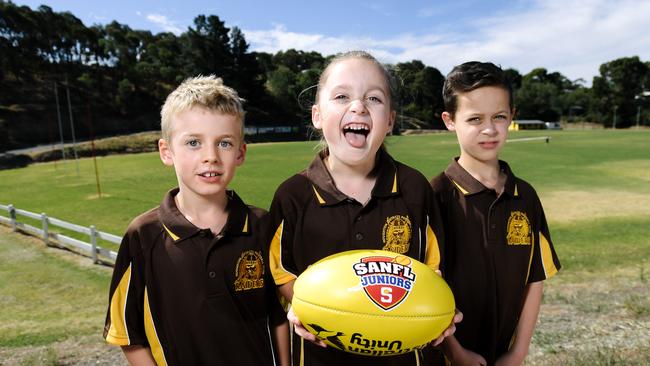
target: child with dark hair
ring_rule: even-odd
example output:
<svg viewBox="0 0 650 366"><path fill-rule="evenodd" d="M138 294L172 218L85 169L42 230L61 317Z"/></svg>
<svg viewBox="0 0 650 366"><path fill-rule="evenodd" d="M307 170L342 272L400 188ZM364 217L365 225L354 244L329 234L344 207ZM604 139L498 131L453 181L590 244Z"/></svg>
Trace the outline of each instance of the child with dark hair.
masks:
<svg viewBox="0 0 650 366"><path fill-rule="evenodd" d="M432 179L431 183L443 216L445 245L441 269L454 294L457 306L464 316L454 335L444 339L443 348L446 358L453 365L521 365L526 357L538 315L542 296L542 281L555 275L561 266L554 250L541 202L532 186L514 175L508 164L499 159L499 153L505 144L509 126L515 113L511 87L502 69L492 63L468 62L455 67L448 75L443 88L443 96L446 110L442 117L447 128L456 133L460 148L460 156L454 159L444 172Z"/></svg>

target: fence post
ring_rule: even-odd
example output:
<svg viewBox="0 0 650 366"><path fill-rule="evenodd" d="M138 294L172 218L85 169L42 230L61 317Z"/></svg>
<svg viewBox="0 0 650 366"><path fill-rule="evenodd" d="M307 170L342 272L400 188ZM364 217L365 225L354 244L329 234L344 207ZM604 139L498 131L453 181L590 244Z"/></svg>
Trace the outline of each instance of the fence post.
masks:
<svg viewBox="0 0 650 366"><path fill-rule="evenodd" d="M44 240L46 246L49 246L49 221L47 216L45 213L41 213L41 217L43 234L43 242Z"/></svg>
<svg viewBox="0 0 650 366"><path fill-rule="evenodd" d="M91 224L90 229L90 239L92 248L92 252L91 254L94 265L98 263L97 252L97 231L95 226Z"/></svg>
<svg viewBox="0 0 650 366"><path fill-rule="evenodd" d="M12 231L17 231L17 227L16 212L14 206L11 204L9 204L8 207L10 219L11 221Z"/></svg>

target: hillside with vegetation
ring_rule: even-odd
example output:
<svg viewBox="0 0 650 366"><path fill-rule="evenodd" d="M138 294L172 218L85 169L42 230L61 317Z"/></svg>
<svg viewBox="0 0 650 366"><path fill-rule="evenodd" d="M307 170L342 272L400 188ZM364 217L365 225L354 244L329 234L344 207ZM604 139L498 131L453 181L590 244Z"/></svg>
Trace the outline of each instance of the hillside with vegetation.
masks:
<svg viewBox="0 0 650 366"><path fill-rule="evenodd" d="M305 139L308 135L309 111L318 77L331 55L292 49L271 53L251 51L243 32L237 27L228 28L218 15L197 15L192 25L180 34L133 29L116 21L105 24L84 25L73 13L54 11L46 5L33 9L4 0L0 0L0 146L0 152L28 146L72 140L73 132L76 139L88 140L98 136L110 136L158 129L160 108L167 94L185 78L201 74L215 74L223 78L226 84L236 88L246 100L248 126L284 127L283 132L248 136L252 141ZM619 128L639 124L650 124L649 98L639 97L649 88L649 62L631 56L603 62L594 80L570 80L560 73L541 66L525 74L504 65L514 87L519 118L549 121L588 121ZM396 78L398 119L395 132L405 129L443 129L440 116L443 109L441 94L444 77L436 67L417 60L388 65Z"/></svg>

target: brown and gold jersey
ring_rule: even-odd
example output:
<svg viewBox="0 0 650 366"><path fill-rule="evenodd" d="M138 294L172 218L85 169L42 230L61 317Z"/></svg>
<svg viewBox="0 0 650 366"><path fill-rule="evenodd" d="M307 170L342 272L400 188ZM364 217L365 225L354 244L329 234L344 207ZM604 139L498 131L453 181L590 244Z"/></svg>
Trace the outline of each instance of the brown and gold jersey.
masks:
<svg viewBox="0 0 650 366"><path fill-rule="evenodd" d="M311 264L331 254L354 249L381 249L406 254L438 270L442 245L440 216L428 182L421 173L392 159L388 153L380 149L374 171L376 182L369 201L363 204L345 195L337 189L323 161L324 154L317 155L308 168L285 181L277 190L270 209L273 233L273 237L270 243L270 264L276 284L281 285L293 280ZM392 357L377 357L357 356L330 348L322 349L295 336L293 353L295 365L424 365L421 352Z"/></svg>
<svg viewBox="0 0 650 366"><path fill-rule="evenodd" d="M150 348L158 365L277 365L270 337L271 328L285 319L268 266L267 253L269 218L265 211L245 205L234 192L229 191L228 220L221 234L215 235L208 229L197 228L180 213L174 201L177 189L169 192L159 207L153 209L135 219L128 228L119 250L110 290L110 301L105 327L104 336L109 343L120 345L142 345Z"/></svg>
<svg viewBox="0 0 650 366"><path fill-rule="evenodd" d="M445 245L441 267L445 278L451 287L456 300L456 306L464 315L462 322L456 325L455 335L462 346L480 354L491 364L500 355L507 351L516 328L527 284L552 277L561 267L553 247L542 205L535 191L530 184L514 176L507 163L500 161L501 169L507 176L503 193L499 195L492 189L488 189L465 170L454 159L444 172L433 179L431 183L442 212L445 234Z"/></svg>

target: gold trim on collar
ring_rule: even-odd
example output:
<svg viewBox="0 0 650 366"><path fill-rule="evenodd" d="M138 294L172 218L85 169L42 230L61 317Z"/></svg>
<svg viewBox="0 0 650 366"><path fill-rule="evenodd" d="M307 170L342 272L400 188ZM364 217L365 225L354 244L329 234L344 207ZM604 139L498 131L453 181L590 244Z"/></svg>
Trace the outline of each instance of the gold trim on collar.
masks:
<svg viewBox="0 0 650 366"><path fill-rule="evenodd" d="M326 202L321 196L316 189L315 186L312 185L312 187L317 198L319 203L321 204L325 204Z"/></svg>
<svg viewBox="0 0 650 366"><path fill-rule="evenodd" d="M244 225L242 231L242 233L247 233L248 231L248 215L247 213Z"/></svg>
<svg viewBox="0 0 650 366"><path fill-rule="evenodd" d="M452 179L452 181L461 192L465 195L467 195L469 192L459 185L456 181Z"/></svg>
<svg viewBox="0 0 650 366"><path fill-rule="evenodd" d="M519 196L518 191L518 187L515 183L514 195L515 197Z"/></svg>
<svg viewBox="0 0 650 366"><path fill-rule="evenodd" d="M396 193L397 191L397 172L396 174L395 172L393 185L391 193Z"/></svg>
<svg viewBox="0 0 650 366"><path fill-rule="evenodd" d="M171 237L173 241L175 241L179 240L180 237L173 233L170 229L165 226L167 225L162 224L164 228L170 236Z"/></svg>

